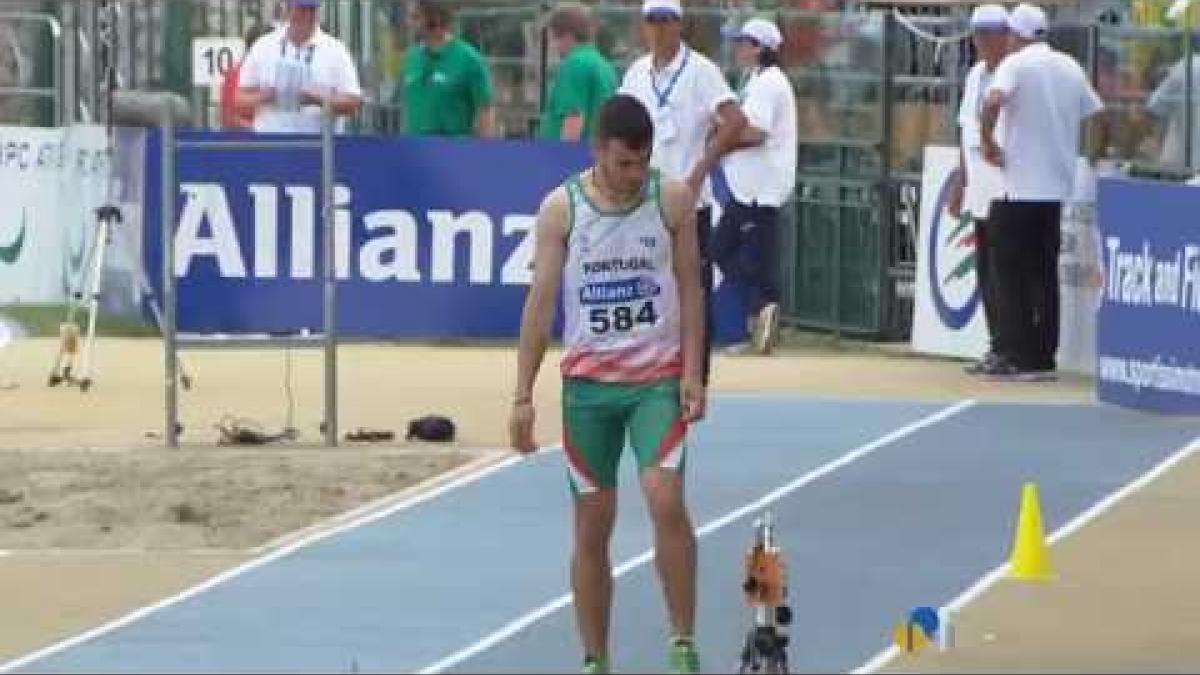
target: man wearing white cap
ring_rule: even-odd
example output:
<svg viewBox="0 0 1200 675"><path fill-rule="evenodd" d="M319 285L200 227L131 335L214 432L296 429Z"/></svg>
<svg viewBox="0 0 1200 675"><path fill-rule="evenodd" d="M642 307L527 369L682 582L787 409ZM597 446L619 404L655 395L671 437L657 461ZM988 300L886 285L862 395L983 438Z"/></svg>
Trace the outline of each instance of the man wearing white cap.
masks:
<svg viewBox="0 0 1200 675"><path fill-rule="evenodd" d="M697 194L697 222L706 293L706 353L711 341L711 319L712 261L710 253L713 195L708 177L723 157L735 147L746 122L735 95L718 67L709 59L684 43L682 37L682 8L679 0L644 0L642 10L642 35L650 52L637 60L626 71L620 91L638 98L650 113L655 127L652 166L670 178L685 181ZM706 358L704 372L707 383L709 366Z"/></svg>
<svg viewBox="0 0 1200 675"><path fill-rule="evenodd" d="M978 59L966 77L958 118L960 130L960 166L950 199L949 210L952 216L970 218L974 225L976 257L976 275L989 334L989 347L983 358L966 368L969 374L981 374L988 371L996 359L996 340L997 322L995 311L992 237L988 218L992 200L998 196L1002 178L999 169L986 162L983 156L980 116L985 94L996 69L1009 51L1008 12L1001 6L992 4L976 7L970 18L972 39Z"/></svg>
<svg viewBox="0 0 1200 675"><path fill-rule="evenodd" d="M726 279L740 290L754 324L753 345L757 352L765 354L772 350L778 331L778 292L776 282L776 232L780 209L790 198L795 187L798 137L795 93L789 79L780 67L779 51L784 39L776 25L766 19L750 19L736 35L735 57L746 74L738 93L748 122L738 140L738 148L726 157L723 164L732 199L724 208L714 239L713 254Z"/></svg>
<svg viewBox="0 0 1200 675"><path fill-rule="evenodd" d="M362 104L362 92L353 58L342 42L321 30L318 20L320 0L288 0L287 23L255 42L242 65L237 99L241 112L254 117L254 129L259 132L290 133L318 133L321 128L321 112L323 103L328 97L334 116L354 115ZM339 121L338 130L344 125Z"/></svg>
<svg viewBox="0 0 1200 675"><path fill-rule="evenodd" d="M1003 171L1003 194L991 207L995 268L998 357L986 374L1030 380L1053 379L1056 368L1060 316L1058 268L1061 243L1061 205L1072 196L1080 148L1080 123L1102 110L1104 105L1075 59L1046 45L1047 19L1041 8L1023 4L1014 9L1008 22L1016 49L1000 64L988 88L982 116L982 143L985 159ZM995 138L1001 122L1002 146Z"/></svg>

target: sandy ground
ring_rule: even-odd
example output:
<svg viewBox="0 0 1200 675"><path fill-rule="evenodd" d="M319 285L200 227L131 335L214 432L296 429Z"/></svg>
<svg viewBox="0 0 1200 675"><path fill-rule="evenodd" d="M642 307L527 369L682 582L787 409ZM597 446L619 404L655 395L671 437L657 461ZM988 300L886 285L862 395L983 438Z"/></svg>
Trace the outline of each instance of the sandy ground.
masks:
<svg viewBox="0 0 1200 675"><path fill-rule="evenodd" d="M181 398L185 450L162 450L163 390L161 344L153 340L104 340L97 355L96 386L89 394L44 385L57 342L31 338L0 350L0 552L0 594L0 625L21 627L0 632L0 661L60 639L182 589L272 547L302 527L320 527L333 516L471 463L472 467L501 459L515 353L511 348L355 345L340 350L341 428L389 429L402 437L409 419L432 412L455 419L460 437L452 444L395 443L319 449L321 365L318 354L294 352L290 366L278 352L186 353L196 387ZM1040 613L1052 596L1012 596L1007 585L997 588L962 615L961 662L921 660L919 669L981 670L1037 668L1042 665L1125 662L1100 660L1103 654L1127 652L1119 625L1130 613L1114 616L1111 640L1088 648L1096 661L1080 661L1080 652L1050 650L1052 644L1091 644L1097 624L1095 589L1120 586L1127 599L1152 597L1133 582L1158 586L1151 607L1196 608L1168 590L1186 585L1200 553L1193 523L1183 515L1195 511L1188 487L1200 485L1200 466L1170 477L1177 487L1158 498L1158 485L1063 544L1059 560L1065 579L1043 592L1056 594L1058 609ZM983 383L963 375L959 363L880 352L823 348L788 352L773 358L718 357L714 367L714 392L784 392L825 397L930 400L1092 401L1091 384L1079 377L1048 385ZM218 447L216 425L226 414L252 420L271 432L288 424L288 379L301 444L244 448ZM552 446L559 436L554 353L550 355L538 388L538 439ZM1176 550L1177 556L1141 555L1120 564L1140 573L1114 574L1109 559L1128 553L1131 540L1150 550ZM1038 642L1021 601L1037 603L1039 625L1053 626L1055 639ZM987 631L1000 637L975 650L970 637ZM1059 661L1036 658L1060 652ZM1162 663L1181 663L1166 652ZM1154 629L1156 640L1171 632Z"/></svg>
<svg viewBox="0 0 1200 675"><path fill-rule="evenodd" d="M66 549L143 549L148 550L247 549L409 486L461 464L464 454L451 452L358 449L330 452L319 450L265 451L221 448L208 450L108 452L50 451L7 451L0 455L0 550Z"/></svg>

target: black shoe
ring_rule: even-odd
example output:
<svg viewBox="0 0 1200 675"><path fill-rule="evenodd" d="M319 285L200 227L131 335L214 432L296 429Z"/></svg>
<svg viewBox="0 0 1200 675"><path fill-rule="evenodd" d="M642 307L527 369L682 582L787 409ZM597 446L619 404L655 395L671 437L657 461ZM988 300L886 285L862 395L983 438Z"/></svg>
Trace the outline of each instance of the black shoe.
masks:
<svg viewBox="0 0 1200 675"><path fill-rule="evenodd" d="M995 353L989 351L980 359L964 367L964 372L970 375L976 376L985 374L986 370L999 358Z"/></svg>
<svg viewBox="0 0 1200 675"><path fill-rule="evenodd" d="M999 357L982 369L980 374L987 379L998 381L1012 381L1017 380L1022 371L1016 366L1008 360L1002 357Z"/></svg>

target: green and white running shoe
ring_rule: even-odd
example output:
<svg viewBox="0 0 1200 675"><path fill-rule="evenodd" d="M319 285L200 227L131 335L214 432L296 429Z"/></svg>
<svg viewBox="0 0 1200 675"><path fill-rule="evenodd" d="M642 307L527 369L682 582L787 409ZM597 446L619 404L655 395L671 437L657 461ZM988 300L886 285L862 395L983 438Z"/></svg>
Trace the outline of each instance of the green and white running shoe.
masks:
<svg viewBox="0 0 1200 675"><path fill-rule="evenodd" d="M669 667L671 673L680 674L700 673L700 662L693 638L677 637L672 640L669 657Z"/></svg>

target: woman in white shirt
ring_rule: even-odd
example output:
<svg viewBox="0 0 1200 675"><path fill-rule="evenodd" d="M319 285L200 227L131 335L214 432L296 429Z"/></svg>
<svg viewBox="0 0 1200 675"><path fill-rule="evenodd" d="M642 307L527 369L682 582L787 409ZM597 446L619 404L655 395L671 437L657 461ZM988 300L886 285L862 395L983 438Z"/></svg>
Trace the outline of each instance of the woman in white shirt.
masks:
<svg viewBox="0 0 1200 675"><path fill-rule="evenodd" d="M725 206L713 243L713 255L728 283L734 284L742 293L753 324L753 347L760 353L770 353L777 338L779 315L777 281L777 226L780 209L790 198L795 187L797 156L797 119L795 94L789 79L779 65L779 50L784 40L775 24L763 19L751 19L736 36L736 57L746 74L738 95L748 123L741 133L737 149L724 159L723 168L732 198Z"/></svg>

